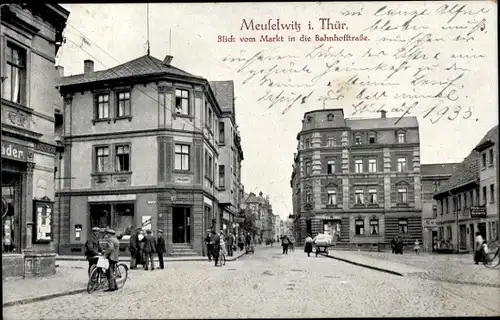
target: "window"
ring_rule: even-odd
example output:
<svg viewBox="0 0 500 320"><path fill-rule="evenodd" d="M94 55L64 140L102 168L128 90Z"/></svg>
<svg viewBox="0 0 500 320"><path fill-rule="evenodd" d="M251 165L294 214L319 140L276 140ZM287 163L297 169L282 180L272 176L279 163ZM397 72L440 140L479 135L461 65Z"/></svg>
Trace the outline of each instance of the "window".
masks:
<svg viewBox="0 0 500 320"><path fill-rule="evenodd" d="M109 94L101 94L97 96L96 117L96 119L108 119L109 117Z"/></svg>
<svg viewBox="0 0 500 320"><path fill-rule="evenodd" d="M355 137L355 143L356 145L360 145L362 144L361 135L362 134L356 134Z"/></svg>
<svg viewBox="0 0 500 320"><path fill-rule="evenodd" d="M444 209L444 203L443 199L440 199L440 215L444 215L443 214L445 210Z"/></svg>
<svg viewBox="0 0 500 320"><path fill-rule="evenodd" d="M447 197L446 196L445 201L446 213L449 213L449 198Z"/></svg>
<svg viewBox="0 0 500 320"><path fill-rule="evenodd" d="M369 189L369 203L372 204L377 204L377 190L375 189Z"/></svg>
<svg viewBox="0 0 500 320"><path fill-rule="evenodd" d="M399 233L404 234L408 234L408 223L407 219L399 219L398 223L399 227Z"/></svg>
<svg viewBox="0 0 500 320"><path fill-rule="evenodd" d="M219 122L219 142L220 144L224 144L225 142L225 125L223 121Z"/></svg>
<svg viewBox="0 0 500 320"><path fill-rule="evenodd" d="M469 193L467 192L465 193L464 194L464 211L465 211L468 205L468 199Z"/></svg>
<svg viewBox="0 0 500 320"><path fill-rule="evenodd" d="M487 162L486 153L482 153L482 166L484 169L487 165Z"/></svg>
<svg viewBox="0 0 500 320"><path fill-rule="evenodd" d="M482 189L483 201L483 205L486 205L487 203L487 188L485 185Z"/></svg>
<svg viewBox="0 0 500 320"><path fill-rule="evenodd" d="M490 149L489 152L490 164L488 165L493 166L494 164L494 153L493 149Z"/></svg>
<svg viewBox="0 0 500 320"><path fill-rule="evenodd" d="M355 204L358 205L363 205L364 203L364 194L363 190L356 190L355 193Z"/></svg>
<svg viewBox="0 0 500 320"><path fill-rule="evenodd" d="M96 172L108 172L109 168L109 147L96 147Z"/></svg>
<svg viewBox="0 0 500 320"><path fill-rule="evenodd" d="M369 137L369 144L375 144L376 140L376 138L375 134L370 134Z"/></svg>
<svg viewBox="0 0 500 320"><path fill-rule="evenodd" d="M332 114L328 114L327 119L329 121L333 121L334 117L334 115Z"/></svg>
<svg viewBox="0 0 500 320"><path fill-rule="evenodd" d="M379 233L379 221L376 219L371 219L370 222L370 234L373 235L378 235Z"/></svg>
<svg viewBox="0 0 500 320"><path fill-rule="evenodd" d="M176 112L177 114L190 115L191 113L189 101L189 91L187 90L177 89L175 90L176 98Z"/></svg>
<svg viewBox="0 0 500 320"><path fill-rule="evenodd" d="M333 137L328 137L327 142L327 146L330 147L334 147L336 144L336 139Z"/></svg>
<svg viewBox="0 0 500 320"><path fill-rule="evenodd" d="M490 184L490 203L494 203L495 201L495 189L494 184Z"/></svg>
<svg viewBox="0 0 500 320"><path fill-rule="evenodd" d="M212 129L213 125L213 112L209 104L206 101L205 106L205 113L206 117L205 120L206 126L210 129Z"/></svg>
<svg viewBox="0 0 500 320"><path fill-rule="evenodd" d="M397 166L398 172L406 172L407 168L406 163L406 158L398 158L397 160L398 168Z"/></svg>
<svg viewBox="0 0 500 320"><path fill-rule="evenodd" d="M404 133L398 133L397 136L398 143L405 143L406 141L406 134Z"/></svg>
<svg viewBox="0 0 500 320"><path fill-rule="evenodd" d="M188 171L190 167L189 163L190 161L190 145L176 144L175 147L175 170L179 170Z"/></svg>
<svg viewBox="0 0 500 320"><path fill-rule="evenodd" d="M311 161L306 161L305 164L305 174L306 176L310 176L311 174Z"/></svg>
<svg viewBox="0 0 500 320"><path fill-rule="evenodd" d="M131 106L130 96L130 92L119 92L117 95L117 104L116 117L123 117L130 116L131 114L130 106Z"/></svg>
<svg viewBox="0 0 500 320"><path fill-rule="evenodd" d="M335 205L337 204L336 191L334 190L329 190L327 191L328 195L328 205Z"/></svg>
<svg viewBox="0 0 500 320"><path fill-rule="evenodd" d="M26 87L26 52L23 50L8 43L6 50L6 67L3 81L4 89L2 98L22 105L25 101Z"/></svg>
<svg viewBox="0 0 500 320"><path fill-rule="evenodd" d="M363 171L363 160L361 159L357 159L359 160L355 160L355 173L362 173Z"/></svg>
<svg viewBox="0 0 500 320"><path fill-rule="evenodd" d="M305 148L311 148L311 140L309 139L305 139Z"/></svg>
<svg viewBox="0 0 500 320"><path fill-rule="evenodd" d="M211 181L213 178L213 165L212 161L213 161L212 157L206 150L205 152L205 177L209 178Z"/></svg>
<svg viewBox="0 0 500 320"><path fill-rule="evenodd" d="M375 159L370 159L369 162L369 171L370 173L374 173L377 172L377 160Z"/></svg>
<svg viewBox="0 0 500 320"><path fill-rule="evenodd" d="M358 235L364 235L364 220L362 219L356 219L355 222L355 234Z"/></svg>
<svg viewBox="0 0 500 320"><path fill-rule="evenodd" d="M454 213L457 209L457 197L453 197L452 199L453 209L452 207Z"/></svg>
<svg viewBox="0 0 500 320"><path fill-rule="evenodd" d="M305 193L305 202L308 204L312 203L312 191L310 190L306 190Z"/></svg>
<svg viewBox="0 0 500 320"><path fill-rule="evenodd" d="M225 165L219 165L219 187L221 188L225 188Z"/></svg>
<svg viewBox="0 0 500 320"><path fill-rule="evenodd" d="M398 203L402 204L406 204L407 202L407 189L405 188L398 188Z"/></svg>
<svg viewBox="0 0 500 320"><path fill-rule="evenodd" d="M327 174L331 174L335 173L335 160L328 160L327 163Z"/></svg>
<svg viewBox="0 0 500 320"><path fill-rule="evenodd" d="M129 145L118 145L116 146L115 147L115 165L116 171L121 172L126 172L130 171L130 149Z"/></svg>

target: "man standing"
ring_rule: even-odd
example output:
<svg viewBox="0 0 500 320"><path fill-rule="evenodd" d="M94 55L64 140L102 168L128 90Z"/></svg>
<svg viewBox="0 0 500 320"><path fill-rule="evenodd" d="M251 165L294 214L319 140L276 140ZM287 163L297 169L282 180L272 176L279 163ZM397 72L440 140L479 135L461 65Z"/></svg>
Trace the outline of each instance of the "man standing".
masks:
<svg viewBox="0 0 500 320"><path fill-rule="evenodd" d="M207 232L207 234L205 238L205 242L207 249L207 256L209 261L212 261L213 246L212 242L212 238L210 229L208 229Z"/></svg>
<svg viewBox="0 0 500 320"><path fill-rule="evenodd" d="M136 232L131 235L129 242L129 249L131 257L130 264L130 269L136 269L137 265L137 260L139 249L139 241L138 236L140 229L141 228L137 228Z"/></svg>
<svg viewBox="0 0 500 320"><path fill-rule="evenodd" d="M245 243L244 234L245 233L241 232L238 238L238 244L240 251L242 251L244 247L244 241Z"/></svg>
<svg viewBox="0 0 500 320"><path fill-rule="evenodd" d="M229 232L226 237L226 247L228 256L232 256L233 254L233 247L234 241L233 234L230 232Z"/></svg>
<svg viewBox="0 0 500 320"><path fill-rule="evenodd" d="M93 226L92 231L91 239L87 240L85 244L85 255L88 261L89 265L88 272L90 277L90 271L92 266L97 264L98 256L99 253L103 251L99 243L99 234L100 230L98 227L94 227Z"/></svg>
<svg viewBox="0 0 500 320"><path fill-rule="evenodd" d="M217 266L219 257L220 245L220 237L213 229L212 234L213 252L214 259L215 263L215 266Z"/></svg>
<svg viewBox="0 0 500 320"><path fill-rule="evenodd" d="M111 229L106 229L105 233L106 233L105 237L107 245L105 252L105 256L109 261L109 267L106 274L108 282L108 289L104 291L116 291L117 289L116 279L114 277L115 269L117 264L119 260L119 241L116 237L116 232Z"/></svg>
<svg viewBox="0 0 500 320"><path fill-rule="evenodd" d="M166 251L166 247L164 237L163 239L163 234L162 230L158 230L157 248L157 252L159 261L160 269L164 269L164 264L163 255Z"/></svg>
<svg viewBox="0 0 500 320"><path fill-rule="evenodd" d="M156 253L156 247L157 245L156 240L152 235L152 231L150 230L146 230L147 234L144 239L144 247L145 261L144 270L148 270L149 261L151 261L151 271L155 270L154 269L154 261L153 254Z"/></svg>
<svg viewBox="0 0 500 320"><path fill-rule="evenodd" d="M288 254L288 247L290 243L290 242L287 236L284 236L282 239L283 254Z"/></svg>

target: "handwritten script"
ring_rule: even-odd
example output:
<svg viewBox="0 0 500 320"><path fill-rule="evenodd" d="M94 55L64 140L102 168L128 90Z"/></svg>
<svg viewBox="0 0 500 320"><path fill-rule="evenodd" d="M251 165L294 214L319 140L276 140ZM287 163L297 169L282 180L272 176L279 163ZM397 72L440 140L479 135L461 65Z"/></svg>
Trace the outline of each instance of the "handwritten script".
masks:
<svg viewBox="0 0 500 320"><path fill-rule="evenodd" d="M345 108L354 116L385 111L398 117L412 115L427 119L432 123L444 120L469 119L476 121L474 92L480 89L477 85L484 81L480 75L485 69L498 67L490 62L495 60L485 49L493 45L492 36L496 31L496 26L487 24L497 15L486 2L470 3L427 3L419 9L418 3L405 4L397 3L352 5L340 11L332 20L348 21L349 30L332 30L318 41L312 41L316 32L311 24L301 37L290 37L288 43L278 45L270 43L255 49L255 44L238 44L239 53L222 58L223 63L237 72L243 86L255 89L256 102L268 109L279 109L283 114L301 106L317 109L322 108ZM368 35L369 41L348 41L347 33Z"/></svg>

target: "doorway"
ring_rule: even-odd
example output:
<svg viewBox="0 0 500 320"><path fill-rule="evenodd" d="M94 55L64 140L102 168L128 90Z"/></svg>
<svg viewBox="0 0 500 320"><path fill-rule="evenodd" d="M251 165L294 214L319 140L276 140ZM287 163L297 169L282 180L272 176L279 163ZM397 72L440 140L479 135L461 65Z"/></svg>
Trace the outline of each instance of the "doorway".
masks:
<svg viewBox="0 0 500 320"><path fill-rule="evenodd" d="M191 243L191 208L187 207L173 207L172 214L172 243Z"/></svg>
<svg viewBox="0 0 500 320"><path fill-rule="evenodd" d="M459 246L459 250L466 250L467 248L467 242L466 225L464 224L459 226Z"/></svg>
<svg viewBox="0 0 500 320"><path fill-rule="evenodd" d="M487 241L487 240L486 223L482 222L484 223L478 223L478 232L480 232L480 233L483 238L483 239Z"/></svg>
<svg viewBox="0 0 500 320"><path fill-rule="evenodd" d="M469 226L470 248L473 250L475 250L475 231L474 224L470 224Z"/></svg>
<svg viewBox="0 0 500 320"><path fill-rule="evenodd" d="M438 236L438 232L437 230L433 230L432 233L432 251L434 252L437 248Z"/></svg>

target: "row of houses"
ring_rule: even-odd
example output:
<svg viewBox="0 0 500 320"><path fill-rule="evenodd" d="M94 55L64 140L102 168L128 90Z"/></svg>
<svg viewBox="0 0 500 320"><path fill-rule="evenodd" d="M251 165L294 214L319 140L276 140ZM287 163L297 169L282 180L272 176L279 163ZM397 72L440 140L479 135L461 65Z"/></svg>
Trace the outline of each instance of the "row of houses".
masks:
<svg viewBox="0 0 500 320"><path fill-rule="evenodd" d="M244 194L244 202L241 207L243 215L251 215L253 222L253 232L256 236L256 240L264 242L269 241L276 241L283 235L282 228L282 222L278 214L273 213L273 208L270 202L269 196L264 196L263 192L261 192L257 195L251 191L249 194Z"/></svg>
<svg viewBox="0 0 500 320"><path fill-rule="evenodd" d="M472 251L475 233L479 232L488 240L498 240L498 193L497 182L498 128L493 128L462 163L432 164L421 164L418 120L414 117L388 118L385 111L381 111L380 118L364 119L345 119L342 109L323 109L305 113L301 130L297 136L298 143L290 182L293 194L293 225L287 228L301 244L306 236L326 232L333 236L337 246L386 247L394 237L401 237L405 243L410 244L419 240L427 250L450 248L454 251Z"/></svg>

